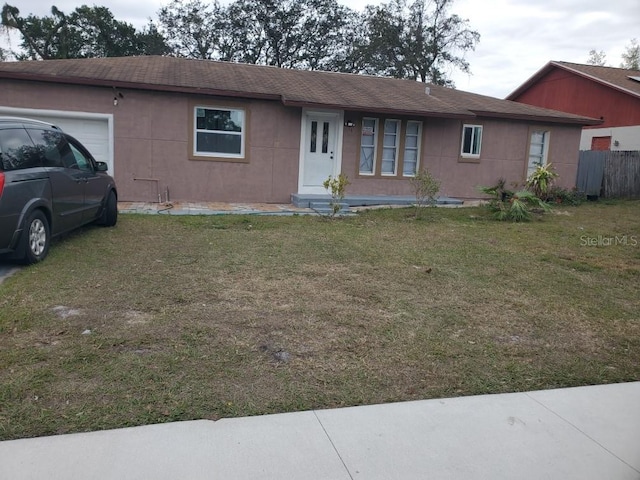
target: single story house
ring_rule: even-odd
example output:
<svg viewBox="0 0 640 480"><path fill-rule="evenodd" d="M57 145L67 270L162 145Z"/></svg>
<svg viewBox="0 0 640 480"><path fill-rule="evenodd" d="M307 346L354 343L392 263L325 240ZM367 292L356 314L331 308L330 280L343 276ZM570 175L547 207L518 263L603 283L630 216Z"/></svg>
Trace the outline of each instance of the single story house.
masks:
<svg viewBox="0 0 640 480"><path fill-rule="evenodd" d="M289 203L292 194L326 194L322 184L330 175L345 174L351 183L347 191L349 195L412 195L409 179L420 169L426 167L442 182L441 194L462 199L479 197L477 186L493 184L500 176L510 181L523 181L534 163L553 161L562 184L571 188L575 183L581 126L598 124L598 120L408 80L326 72L291 70L262 66L158 56L11 62L0 62L0 113L43 119L56 123L87 145L97 159L107 162L118 183L120 200L129 201L203 201Z"/></svg>
<svg viewBox="0 0 640 480"><path fill-rule="evenodd" d="M551 61L509 95L506 99L527 104L602 119L602 124L585 126L581 136L580 150L640 150L640 71L618 68Z"/></svg>

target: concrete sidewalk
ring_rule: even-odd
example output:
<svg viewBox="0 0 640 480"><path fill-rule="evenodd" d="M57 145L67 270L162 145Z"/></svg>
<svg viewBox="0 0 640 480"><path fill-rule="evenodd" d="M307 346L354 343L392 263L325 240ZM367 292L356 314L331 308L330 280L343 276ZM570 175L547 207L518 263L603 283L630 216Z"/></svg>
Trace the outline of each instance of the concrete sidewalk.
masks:
<svg viewBox="0 0 640 480"><path fill-rule="evenodd" d="M233 214L256 215L291 215L316 214L311 208L296 207L290 204L243 203L201 202L172 202L164 203L142 202L118 202L118 207L119 213L159 214L170 215L216 215Z"/></svg>
<svg viewBox="0 0 640 480"><path fill-rule="evenodd" d="M243 203L201 202L172 202L164 203L142 202L118 202L119 213L125 214L129 213L146 214L179 215L220 215L231 214L254 215L317 215L323 213L312 208L298 207L292 204ZM411 206L406 204L381 204L377 205L354 206L348 208L348 214L374 209L405 208ZM480 201L465 201L464 204L446 204L438 205L439 208L456 208L479 205ZM454 201L454 199L445 198L445 201Z"/></svg>
<svg viewBox="0 0 640 480"><path fill-rule="evenodd" d="M31 479L279 479L558 479L595 480L640 479L640 382L520 393L431 400L209 421L192 421L107 431L0 442L0 479Z"/></svg>

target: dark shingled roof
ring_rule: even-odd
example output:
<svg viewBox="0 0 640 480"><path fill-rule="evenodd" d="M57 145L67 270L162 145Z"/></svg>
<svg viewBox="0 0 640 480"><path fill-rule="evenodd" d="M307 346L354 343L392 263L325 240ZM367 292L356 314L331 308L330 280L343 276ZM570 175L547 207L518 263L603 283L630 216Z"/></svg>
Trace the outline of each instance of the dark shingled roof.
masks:
<svg viewBox="0 0 640 480"><path fill-rule="evenodd" d="M532 86L535 82L555 68L558 68L626 93L635 97L640 97L640 71L627 69L580 64L556 61L552 61L547 64L513 92L506 99L513 99L517 97Z"/></svg>
<svg viewBox="0 0 640 480"><path fill-rule="evenodd" d="M277 100L285 105L344 109L379 113L458 118L493 117L583 125L598 124L599 120L413 81L389 78L328 72L295 70L245 64L156 56L145 56L10 62L0 62L0 78L7 78L59 83L102 86L149 90Z"/></svg>

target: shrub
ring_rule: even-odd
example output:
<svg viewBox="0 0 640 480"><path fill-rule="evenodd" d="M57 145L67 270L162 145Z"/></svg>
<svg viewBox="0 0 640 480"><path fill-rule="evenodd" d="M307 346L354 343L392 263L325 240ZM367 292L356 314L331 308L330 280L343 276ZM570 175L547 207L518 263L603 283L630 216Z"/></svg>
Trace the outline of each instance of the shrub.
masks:
<svg viewBox="0 0 640 480"><path fill-rule="evenodd" d="M577 190L575 187L571 190L553 185L547 192L547 194L544 200L549 203L554 204L562 204L574 206L577 206L586 201L586 194Z"/></svg>
<svg viewBox="0 0 640 480"><path fill-rule="evenodd" d="M413 177L409 181L411 186L415 194L416 202L415 218L418 219L420 214L421 208L425 205L434 205L437 199L436 196L438 193L440 188L441 182L434 177L427 168L421 170Z"/></svg>
<svg viewBox="0 0 640 480"><path fill-rule="evenodd" d="M341 201L344 199L346 188L350 183L347 176L341 173L336 177L329 176L323 183L323 187L329 192L332 198L330 202L330 206L332 211L331 216L332 218L341 210Z"/></svg>

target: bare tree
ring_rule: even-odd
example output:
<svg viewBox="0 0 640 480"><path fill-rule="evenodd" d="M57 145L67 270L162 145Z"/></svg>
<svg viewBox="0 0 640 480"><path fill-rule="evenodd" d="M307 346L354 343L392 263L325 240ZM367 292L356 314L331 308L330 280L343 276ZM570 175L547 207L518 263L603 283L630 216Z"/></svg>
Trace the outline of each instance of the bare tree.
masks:
<svg viewBox="0 0 640 480"><path fill-rule="evenodd" d="M606 66L606 55L604 51L597 51L593 49L589 51L589 56L586 63L591 65L600 66Z"/></svg>
<svg viewBox="0 0 640 480"><path fill-rule="evenodd" d="M638 43L637 39L633 38L630 42L625 51L622 55L622 59L621 68L633 70L640 70L640 46Z"/></svg>

